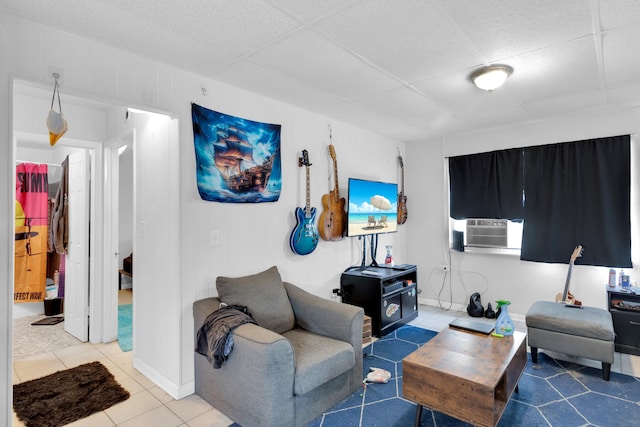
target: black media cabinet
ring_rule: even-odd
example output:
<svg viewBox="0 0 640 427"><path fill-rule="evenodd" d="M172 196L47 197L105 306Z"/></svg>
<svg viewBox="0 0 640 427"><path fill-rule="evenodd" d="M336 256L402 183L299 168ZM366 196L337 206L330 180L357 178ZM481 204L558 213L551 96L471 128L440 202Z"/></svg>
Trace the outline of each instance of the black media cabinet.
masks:
<svg viewBox="0 0 640 427"><path fill-rule="evenodd" d="M366 315L372 318L372 335L379 337L389 333L418 316L418 302L417 269L415 265L405 265L404 269L384 267L369 267L362 271L356 268L345 271L341 276L341 290L342 302L362 307Z"/></svg>
<svg viewBox="0 0 640 427"><path fill-rule="evenodd" d="M625 289L618 287L613 288L608 288L608 308L612 317L615 335L615 351L635 355L640 355L640 288L629 288Z"/></svg>

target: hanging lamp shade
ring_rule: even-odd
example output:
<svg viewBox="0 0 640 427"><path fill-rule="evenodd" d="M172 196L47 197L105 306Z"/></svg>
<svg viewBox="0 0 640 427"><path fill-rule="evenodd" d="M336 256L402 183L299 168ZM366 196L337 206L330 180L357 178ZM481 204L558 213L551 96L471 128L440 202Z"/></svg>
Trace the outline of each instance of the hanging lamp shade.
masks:
<svg viewBox="0 0 640 427"><path fill-rule="evenodd" d="M68 125L62 113L57 112L51 109L47 117L47 127L49 131L50 142L50 146L54 146L61 137L65 134L68 129Z"/></svg>
<svg viewBox="0 0 640 427"><path fill-rule="evenodd" d="M58 84L59 74L53 72L53 75L55 82L51 106L50 110L47 116L46 123L49 132L50 142L50 146L54 146L57 142L68 130L68 125L62 113ZM54 103L56 96L56 92L58 96L59 112L54 110Z"/></svg>

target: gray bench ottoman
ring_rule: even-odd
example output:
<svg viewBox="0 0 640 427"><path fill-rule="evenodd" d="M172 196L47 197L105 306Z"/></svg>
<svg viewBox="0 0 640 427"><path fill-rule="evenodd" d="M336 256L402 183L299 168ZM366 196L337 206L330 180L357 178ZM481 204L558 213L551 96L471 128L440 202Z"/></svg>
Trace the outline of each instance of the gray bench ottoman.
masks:
<svg viewBox="0 0 640 427"><path fill-rule="evenodd" d="M574 308L566 307L561 303L546 301L538 301L533 304L526 315L526 322L528 334L528 343L531 348L532 363L537 363L537 349L541 348L574 356L597 360L602 362L602 375L604 380L609 380L611 365L614 360L614 331L611 315L608 311L594 307Z"/></svg>

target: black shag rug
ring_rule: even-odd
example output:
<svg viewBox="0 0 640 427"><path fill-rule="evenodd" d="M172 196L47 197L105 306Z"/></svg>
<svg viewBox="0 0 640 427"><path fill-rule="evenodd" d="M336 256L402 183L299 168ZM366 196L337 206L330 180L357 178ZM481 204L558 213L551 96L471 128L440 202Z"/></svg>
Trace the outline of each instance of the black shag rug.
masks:
<svg viewBox="0 0 640 427"><path fill-rule="evenodd" d="M91 362L74 368L62 371L40 378L22 383L13 386L13 407L19 419L24 422L27 427L56 427L65 425L88 416L96 412L102 411L129 398L130 394L118 384L107 368L99 362Z"/></svg>

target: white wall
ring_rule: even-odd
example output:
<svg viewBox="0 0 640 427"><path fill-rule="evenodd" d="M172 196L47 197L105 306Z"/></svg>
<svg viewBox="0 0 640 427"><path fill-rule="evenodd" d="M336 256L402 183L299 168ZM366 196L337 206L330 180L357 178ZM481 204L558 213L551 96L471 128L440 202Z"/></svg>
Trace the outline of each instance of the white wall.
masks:
<svg viewBox="0 0 640 427"><path fill-rule="evenodd" d="M198 298L216 294L214 282L218 275L234 276L254 273L274 265L278 266L284 279L298 284L310 292L331 299L331 290L339 285L340 273L349 266L360 262L361 249L353 238L332 242L321 241L317 249L308 256L294 255L289 248L287 239L295 223L293 213L296 207L305 205L305 170L296 166L301 149L308 149L311 160L311 204L321 210L321 196L329 191L330 159L327 150L329 142L327 125L331 123L339 167L341 196L345 196L348 176L396 182L399 176L397 160L398 149L404 155L404 144L297 108L95 43L6 13L0 20L0 101L0 124L6 140L11 141L10 92L12 78L18 78L45 87L51 84L49 66L64 69L64 82L61 88L63 104L65 95L100 99L111 104L169 113L173 119L167 126L168 135L176 134L178 142L164 141L156 158L152 150L140 149L142 165L154 174L164 169L171 175L159 178L161 183L175 187L175 193L162 193L162 186L150 194L136 194L136 207L176 210L176 224L164 224L165 229L179 241L169 240L169 248L156 247L150 252L156 265L161 262L167 273L141 285L143 292L135 293L134 334L135 349L134 361L151 373L155 381L175 396L183 396L193 391L193 337L192 302ZM197 193L190 102L245 118L282 125L282 192L279 202L259 204L224 204L201 201ZM12 280L9 231L11 208L0 209L0 271L7 271L6 279L0 281L5 296L0 324L0 342L8 342L7 331L11 330L11 286ZM395 262L411 262L405 253L406 229L400 226L400 232L380 237L379 263L384 260L384 245L393 244ZM0 180L0 198L10 200L11 175L4 166L13 158L11 144L0 144L0 158L3 164ZM9 402L11 348L0 353L0 402ZM115 120L104 131L106 136L118 135L123 124ZM211 230L220 230L220 247L210 247L208 236ZM0 419L10 419L10 405L3 404ZM165 169L169 156L177 157L178 167ZM204 84L207 90L205 97L201 89Z"/></svg>
<svg viewBox="0 0 640 427"><path fill-rule="evenodd" d="M311 205L321 210L321 196L329 191L330 158L327 149L329 142L327 119L317 115L209 81L206 98L195 86L175 89L192 95L183 101L185 106L192 101L211 109L263 122L281 124L282 190L279 202L258 204L222 204L202 201L198 196L195 172L195 161L190 116L181 119L180 136L181 178L180 182L182 238L182 320L183 382L192 379L193 338L191 304L194 300L215 294L215 278L220 275L235 276L258 272L276 264L284 279L297 284L309 291L325 298L333 298L331 290L339 286L340 275L348 266L360 263L362 251L356 239L346 239L336 242L320 241L316 251L306 256L295 255L289 248L288 239L295 224L294 211L296 207L305 205L305 169L297 166L302 149L308 149L311 163ZM347 177L373 178L384 181L397 182L399 173L397 159L398 147L403 153L404 145L372 133L338 122L331 122L333 139L338 161L341 197L347 194ZM398 263L409 262L405 249L406 231L401 225L399 233L380 236L378 262L384 262L384 245L391 244L394 248L394 260ZM221 243L219 247L209 246L209 233L219 229Z"/></svg>
<svg viewBox="0 0 640 427"><path fill-rule="evenodd" d="M637 167L640 139L637 135L640 129L640 107L618 111L603 111L544 122L515 125L510 127L471 133L442 139L407 145L407 194L409 198L409 213L413 209L419 211L419 218L411 215L407 230L407 250L412 262L419 265L419 282L422 288L421 301L464 309L472 292L481 292L484 307L490 301L495 309L495 299L511 300L510 314L521 319L535 300L553 300L556 294L563 291L568 271L568 264L548 264L521 261L517 256L480 254L476 253L448 251L448 193L445 169L445 157L450 156L475 153L507 148L571 141L632 133L633 164ZM606 285L608 278L608 267L581 266L578 259L572 271L571 286L573 294L586 305L606 308ZM632 179L632 241L637 243L638 229L638 196L640 187L637 174ZM630 272L632 282L640 280L638 265L638 246L632 246L632 258L635 268ZM437 268L441 264L448 264L451 259L452 272L446 275ZM567 253L567 263L571 254Z"/></svg>

